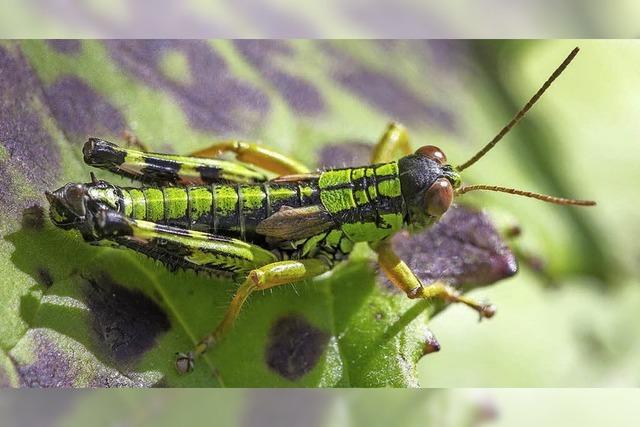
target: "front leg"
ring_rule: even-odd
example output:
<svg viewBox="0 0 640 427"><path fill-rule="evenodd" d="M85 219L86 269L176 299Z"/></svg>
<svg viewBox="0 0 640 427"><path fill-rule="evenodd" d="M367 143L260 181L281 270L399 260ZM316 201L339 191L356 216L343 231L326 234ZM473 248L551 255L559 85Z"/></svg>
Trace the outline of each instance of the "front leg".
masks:
<svg viewBox="0 0 640 427"><path fill-rule="evenodd" d="M409 298L438 298L448 302L453 302L462 303L470 307L479 313L480 318L491 318L496 312L495 306L478 302L468 297L461 295L459 291L448 285L442 282L437 282L424 286L407 265L397 255L393 250L388 240L377 243L373 248L378 255L378 262L382 270L391 282L398 288L406 293Z"/></svg>

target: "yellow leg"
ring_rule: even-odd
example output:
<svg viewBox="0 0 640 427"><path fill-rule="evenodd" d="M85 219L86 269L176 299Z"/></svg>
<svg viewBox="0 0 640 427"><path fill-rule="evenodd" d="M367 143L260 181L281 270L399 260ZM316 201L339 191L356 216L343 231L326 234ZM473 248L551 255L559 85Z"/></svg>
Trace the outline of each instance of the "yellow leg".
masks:
<svg viewBox="0 0 640 427"><path fill-rule="evenodd" d="M292 159L258 144L239 141L224 141L190 154L195 157L200 157L215 158L226 152L230 152L235 154L237 160L257 166L280 175L299 174L304 174L309 172L308 168L302 164Z"/></svg>
<svg viewBox="0 0 640 427"><path fill-rule="evenodd" d="M374 148L372 156L372 163L379 163L391 161L395 159L399 150L402 155L407 155L412 153L411 147L409 141L409 136L407 130L400 124L392 121L388 126L384 134Z"/></svg>
<svg viewBox="0 0 640 427"><path fill-rule="evenodd" d="M411 270L395 253L391 247L389 241L378 243L373 249L378 253L378 261L382 270L392 283L398 288L405 292L409 298L439 298L447 302L453 302L462 303L470 307L478 312L481 318L490 318L495 314L496 308L491 304L484 304L462 295L455 289L449 285L439 282L424 286Z"/></svg>
<svg viewBox="0 0 640 427"><path fill-rule="evenodd" d="M176 367L181 374L193 370L195 359L217 343L231 330L239 314L244 303L252 292L286 284L297 282L320 275L328 271L331 267L330 262L320 259L307 259L303 260L291 260L272 263L251 271L244 282L239 288L232 300L223 319L212 333L203 338L196 346L192 352L177 354Z"/></svg>
<svg viewBox="0 0 640 427"><path fill-rule="evenodd" d="M190 154L191 157L214 158L218 157L224 153L230 152L235 154L237 160L257 166L280 175L303 174L309 173L309 169L304 165L288 157L255 143L239 141L224 141L214 144L206 148ZM134 147L139 149L143 152L150 152L147 146L131 131L125 130L123 133L123 137L128 147Z"/></svg>

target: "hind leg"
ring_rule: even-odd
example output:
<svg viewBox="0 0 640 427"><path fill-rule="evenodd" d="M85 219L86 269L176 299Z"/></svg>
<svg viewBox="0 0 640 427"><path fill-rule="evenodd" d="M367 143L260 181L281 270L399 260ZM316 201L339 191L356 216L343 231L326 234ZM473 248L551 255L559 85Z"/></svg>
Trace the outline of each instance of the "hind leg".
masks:
<svg viewBox="0 0 640 427"><path fill-rule="evenodd" d="M83 148L84 161L89 165L110 171L119 175L146 183L151 183L157 185L197 185L221 182L252 183L267 181L265 174L241 163L224 160L156 153L151 153L120 147L108 141L96 138L90 138L85 144Z"/></svg>
<svg viewBox="0 0 640 427"><path fill-rule="evenodd" d="M262 247L239 240L211 234L161 225L150 222L131 219L111 209L101 209L94 213L94 236L99 239L106 239L128 248L164 262L170 269L183 268L196 270L225 271L232 273L246 273L245 278L229 305L223 318L214 331L199 341L192 352L177 354L176 367L182 373L192 370L195 360L224 337L232 328L246 300L254 291L297 282L323 274L331 269L332 261L327 258L312 258L308 259L279 261L276 255Z"/></svg>
<svg viewBox="0 0 640 427"><path fill-rule="evenodd" d="M106 208L99 208L94 212L90 212L92 218L85 228L86 239L91 241L110 240L123 247L128 248L163 262L171 269L182 268L200 271L225 272L230 274L247 272L264 265L278 261L276 254L257 245L240 240L219 235L158 224L153 222L132 219L114 210Z"/></svg>

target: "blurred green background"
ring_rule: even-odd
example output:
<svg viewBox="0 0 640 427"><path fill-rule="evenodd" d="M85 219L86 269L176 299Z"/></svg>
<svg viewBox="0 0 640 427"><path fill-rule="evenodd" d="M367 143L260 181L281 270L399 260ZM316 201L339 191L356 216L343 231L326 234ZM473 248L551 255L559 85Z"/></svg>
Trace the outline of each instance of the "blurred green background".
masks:
<svg viewBox="0 0 640 427"><path fill-rule="evenodd" d="M234 371L229 386L423 385L428 387L519 386L637 386L640 381L640 347L639 218L634 210L640 201L639 173L637 70L640 63L640 43L633 41L556 41L298 41L257 44L215 41L199 45L178 43L160 48L116 42L2 42L8 57L25 68L0 67L0 84L21 76L26 88L7 86L1 97L5 114L0 120L3 148L0 159L6 185L1 197L2 270L7 283L1 287L0 358L0 385L145 385L206 386L221 385L208 375L177 378L168 365L172 354L208 330L212 313L220 314L230 290L184 274L174 275L130 255L81 247L77 238L44 225L43 235L26 230L23 209L43 200L42 192L70 180L86 179L87 169L80 161L79 149L88 132L117 140L126 126L157 151L189 152L219 137L259 138L277 149L313 163L322 147L356 141L373 144L389 119L402 120L410 130L413 145L439 144L454 165L466 159L494 135L529 98L575 45L583 51L519 126L497 148L464 174L467 182L505 185L562 196L595 199L599 206L588 209L556 206L500 194L468 194L464 200L487 211L500 229L518 223L524 232L513 246L544 259L549 278L525 268L513 278L472 293L499 306L496 318L478 324L474 312L452 306L429 322L443 349L406 368L387 347L377 352L373 323L367 323L367 302L384 305L385 313L400 316L414 303L379 290L362 258L315 286L277 290L252 302L236 334L211 363ZM85 295L78 289L76 264L102 266L130 288L171 306L174 324L188 327L160 331L157 348L139 359L111 360L95 340L96 323L89 318ZM261 358L270 320L293 307L303 311L316 326L331 328L335 308L360 310L339 340L331 338L319 366L296 383L252 362ZM9 115L17 105L40 116L51 145L29 144L20 138L35 132L33 122ZM415 356L428 312L392 344ZM364 298L353 300L355 286L336 300L330 290L362 276ZM346 348L351 362L363 352L376 353L376 370L342 360ZM121 343L110 335L107 344Z"/></svg>
<svg viewBox="0 0 640 427"><path fill-rule="evenodd" d="M640 219L636 211L640 198L636 183L640 182L640 128L636 119L640 106L634 86L640 46L636 41L543 41L537 42L503 42L480 60L484 73L499 65L501 71L474 95L479 108L492 112L488 121L480 117L473 121L475 141L481 135L490 135L537 87L562 56L574 46L582 47L578 57L530 115L504 143L471 171L474 182L508 183L514 186L598 200L598 207L591 209L565 209L493 194L484 204L490 211L502 209L514 216L523 227L522 244L544 256L552 270L563 277L554 288L545 287L539 279L526 270L506 283L481 291L501 308L499 316L472 329L464 320L471 316L454 306L446 315L433 320L432 327L446 350L422 362L421 371L424 384L444 386L613 386L617 385L636 386L640 383L640 325L637 316L640 300L639 264L640 256ZM520 60L512 63L514 51Z"/></svg>
<svg viewBox="0 0 640 427"><path fill-rule="evenodd" d="M0 406L3 421L12 426L72 427L90 424L96 427L122 425L135 427L150 426L172 426L186 422L207 424L215 420L216 425L244 427L276 427L285 426L336 427L401 425L407 427L429 426L450 427L556 426L577 425L584 427L596 427L604 425L633 426L637 420L639 391L631 389L564 389L560 390L512 389L479 390L475 389L440 390L270 390L107 390L76 392L58 390L55 394L34 390L24 390L19 394L0 391Z"/></svg>

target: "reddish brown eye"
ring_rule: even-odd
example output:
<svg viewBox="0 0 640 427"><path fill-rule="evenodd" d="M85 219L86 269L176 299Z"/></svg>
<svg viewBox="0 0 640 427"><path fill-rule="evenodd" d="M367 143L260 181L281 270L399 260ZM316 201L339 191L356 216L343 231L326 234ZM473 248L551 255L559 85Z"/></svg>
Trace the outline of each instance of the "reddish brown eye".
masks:
<svg viewBox="0 0 640 427"><path fill-rule="evenodd" d="M425 156L441 164L445 164L447 160L445 155L437 146L428 145L419 148L416 152L416 154Z"/></svg>
<svg viewBox="0 0 640 427"><path fill-rule="evenodd" d="M443 215L448 209L452 203L454 194L452 184L445 178L438 178L435 182L425 193L425 204L426 210L429 215L438 217Z"/></svg>

